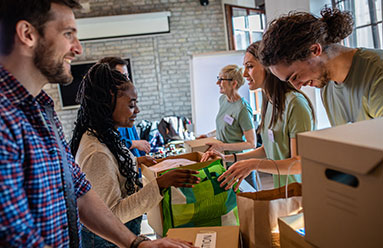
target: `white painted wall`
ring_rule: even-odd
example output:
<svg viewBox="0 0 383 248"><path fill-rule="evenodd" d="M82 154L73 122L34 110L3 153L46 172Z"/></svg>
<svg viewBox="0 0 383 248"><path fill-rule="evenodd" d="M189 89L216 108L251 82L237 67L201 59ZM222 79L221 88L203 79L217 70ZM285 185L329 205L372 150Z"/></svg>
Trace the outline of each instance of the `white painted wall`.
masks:
<svg viewBox="0 0 383 248"><path fill-rule="evenodd" d="M255 8L256 7L255 5L255 1L253 0L222 0L222 5L227 4L239 6L251 8Z"/></svg>
<svg viewBox="0 0 383 248"><path fill-rule="evenodd" d="M310 3L310 12L314 14L315 15L319 16L320 14L321 9L327 4L330 8L331 6L331 0L311 0Z"/></svg>
<svg viewBox="0 0 383 248"><path fill-rule="evenodd" d="M293 10L302 11L309 11L310 9L310 1L308 0L265 0L265 10L267 23L271 22L273 19L277 18L281 15L287 14L288 13Z"/></svg>
<svg viewBox="0 0 383 248"><path fill-rule="evenodd" d="M235 64L239 66L242 66L245 51L225 51L223 52L219 52L199 54L193 54L190 61L191 85L192 113L192 122L194 125L193 129L196 136L215 130L215 121L219 108L219 98L221 95L219 92L219 88L216 83L217 81L217 76L223 67L229 64ZM239 90L239 94L249 102L249 98L250 96L247 81Z"/></svg>

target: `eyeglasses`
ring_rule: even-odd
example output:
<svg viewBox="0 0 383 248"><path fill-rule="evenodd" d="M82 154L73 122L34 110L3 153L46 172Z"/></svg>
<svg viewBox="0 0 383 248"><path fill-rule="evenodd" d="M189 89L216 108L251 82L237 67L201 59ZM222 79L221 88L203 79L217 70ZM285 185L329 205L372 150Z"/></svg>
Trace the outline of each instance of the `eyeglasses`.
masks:
<svg viewBox="0 0 383 248"><path fill-rule="evenodd" d="M222 78L218 76L217 75L217 79L219 82L226 81L224 80L229 81L233 81L233 79L231 78Z"/></svg>

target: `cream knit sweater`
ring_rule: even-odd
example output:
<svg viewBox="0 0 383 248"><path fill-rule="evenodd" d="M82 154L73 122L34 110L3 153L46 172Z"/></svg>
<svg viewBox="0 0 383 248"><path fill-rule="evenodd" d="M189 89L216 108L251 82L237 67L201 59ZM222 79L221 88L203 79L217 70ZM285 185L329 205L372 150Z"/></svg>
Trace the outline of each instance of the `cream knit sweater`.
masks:
<svg viewBox="0 0 383 248"><path fill-rule="evenodd" d="M125 223L147 212L158 204L162 199L156 179L152 181L134 194L128 196L124 186L126 178L119 173L117 161L105 144L99 142L97 138L86 131L82 137L75 160L79 165L84 173L86 174L86 178L91 182L93 188L112 211L123 223ZM136 164L136 159L129 150L129 154L133 159Z"/></svg>

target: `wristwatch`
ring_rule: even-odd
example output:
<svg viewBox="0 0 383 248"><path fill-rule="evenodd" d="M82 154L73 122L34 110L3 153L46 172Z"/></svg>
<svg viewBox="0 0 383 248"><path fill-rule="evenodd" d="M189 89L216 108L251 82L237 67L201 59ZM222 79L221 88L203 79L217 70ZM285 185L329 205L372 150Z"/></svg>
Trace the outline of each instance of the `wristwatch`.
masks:
<svg viewBox="0 0 383 248"><path fill-rule="evenodd" d="M149 241L151 240L147 237L143 235L139 235L133 242L130 247L131 248L138 248L139 244L145 241Z"/></svg>

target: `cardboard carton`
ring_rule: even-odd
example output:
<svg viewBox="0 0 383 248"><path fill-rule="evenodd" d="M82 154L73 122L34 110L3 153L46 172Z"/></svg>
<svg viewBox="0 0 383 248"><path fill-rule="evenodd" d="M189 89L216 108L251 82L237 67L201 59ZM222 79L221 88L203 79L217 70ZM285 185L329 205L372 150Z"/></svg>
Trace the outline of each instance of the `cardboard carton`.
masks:
<svg viewBox="0 0 383 248"><path fill-rule="evenodd" d="M304 228L304 220L303 213L298 214L284 217L278 218L278 222L280 238L280 244L281 248L313 248L316 246L314 246L305 240L304 236L303 236L296 231L297 229Z"/></svg>
<svg viewBox="0 0 383 248"><path fill-rule="evenodd" d="M204 144L209 143L219 143L221 142L212 137L208 137L210 138L205 138L193 140L185 141L185 146L186 152L201 152L203 153L207 151L209 147L209 146Z"/></svg>
<svg viewBox="0 0 383 248"><path fill-rule="evenodd" d="M203 168L207 166L215 160L209 160L205 162L198 162L201 160L203 153L199 152L192 152L194 153L189 153L175 156L171 156L166 158L155 160L159 162L169 159L177 159L181 158L186 159L193 161L196 161L196 163L191 165L183 166L182 168L195 170L198 169ZM163 221L162 206L162 202L158 206L148 211L147 215L148 219L148 223L158 235L162 235L163 231ZM149 182L155 179L162 172L156 172L150 169L151 164L146 165L141 163L140 165L143 177L143 184L145 185Z"/></svg>
<svg viewBox="0 0 383 248"><path fill-rule="evenodd" d="M196 238L198 234L207 236L209 233L215 232L216 241L214 246L210 243L200 247L221 248L241 248L240 241L239 226L219 226L217 227L209 227L187 228L179 228L169 229L167 236L168 237L172 238L185 240L191 242L196 245ZM212 239L210 238L206 238L209 243Z"/></svg>
<svg viewBox="0 0 383 248"><path fill-rule="evenodd" d="M322 247L383 247L383 233L382 229L383 215L383 118L379 118L335 127L327 129L304 133L297 135L298 153L302 158L303 200L304 215L307 240L317 246Z"/></svg>

